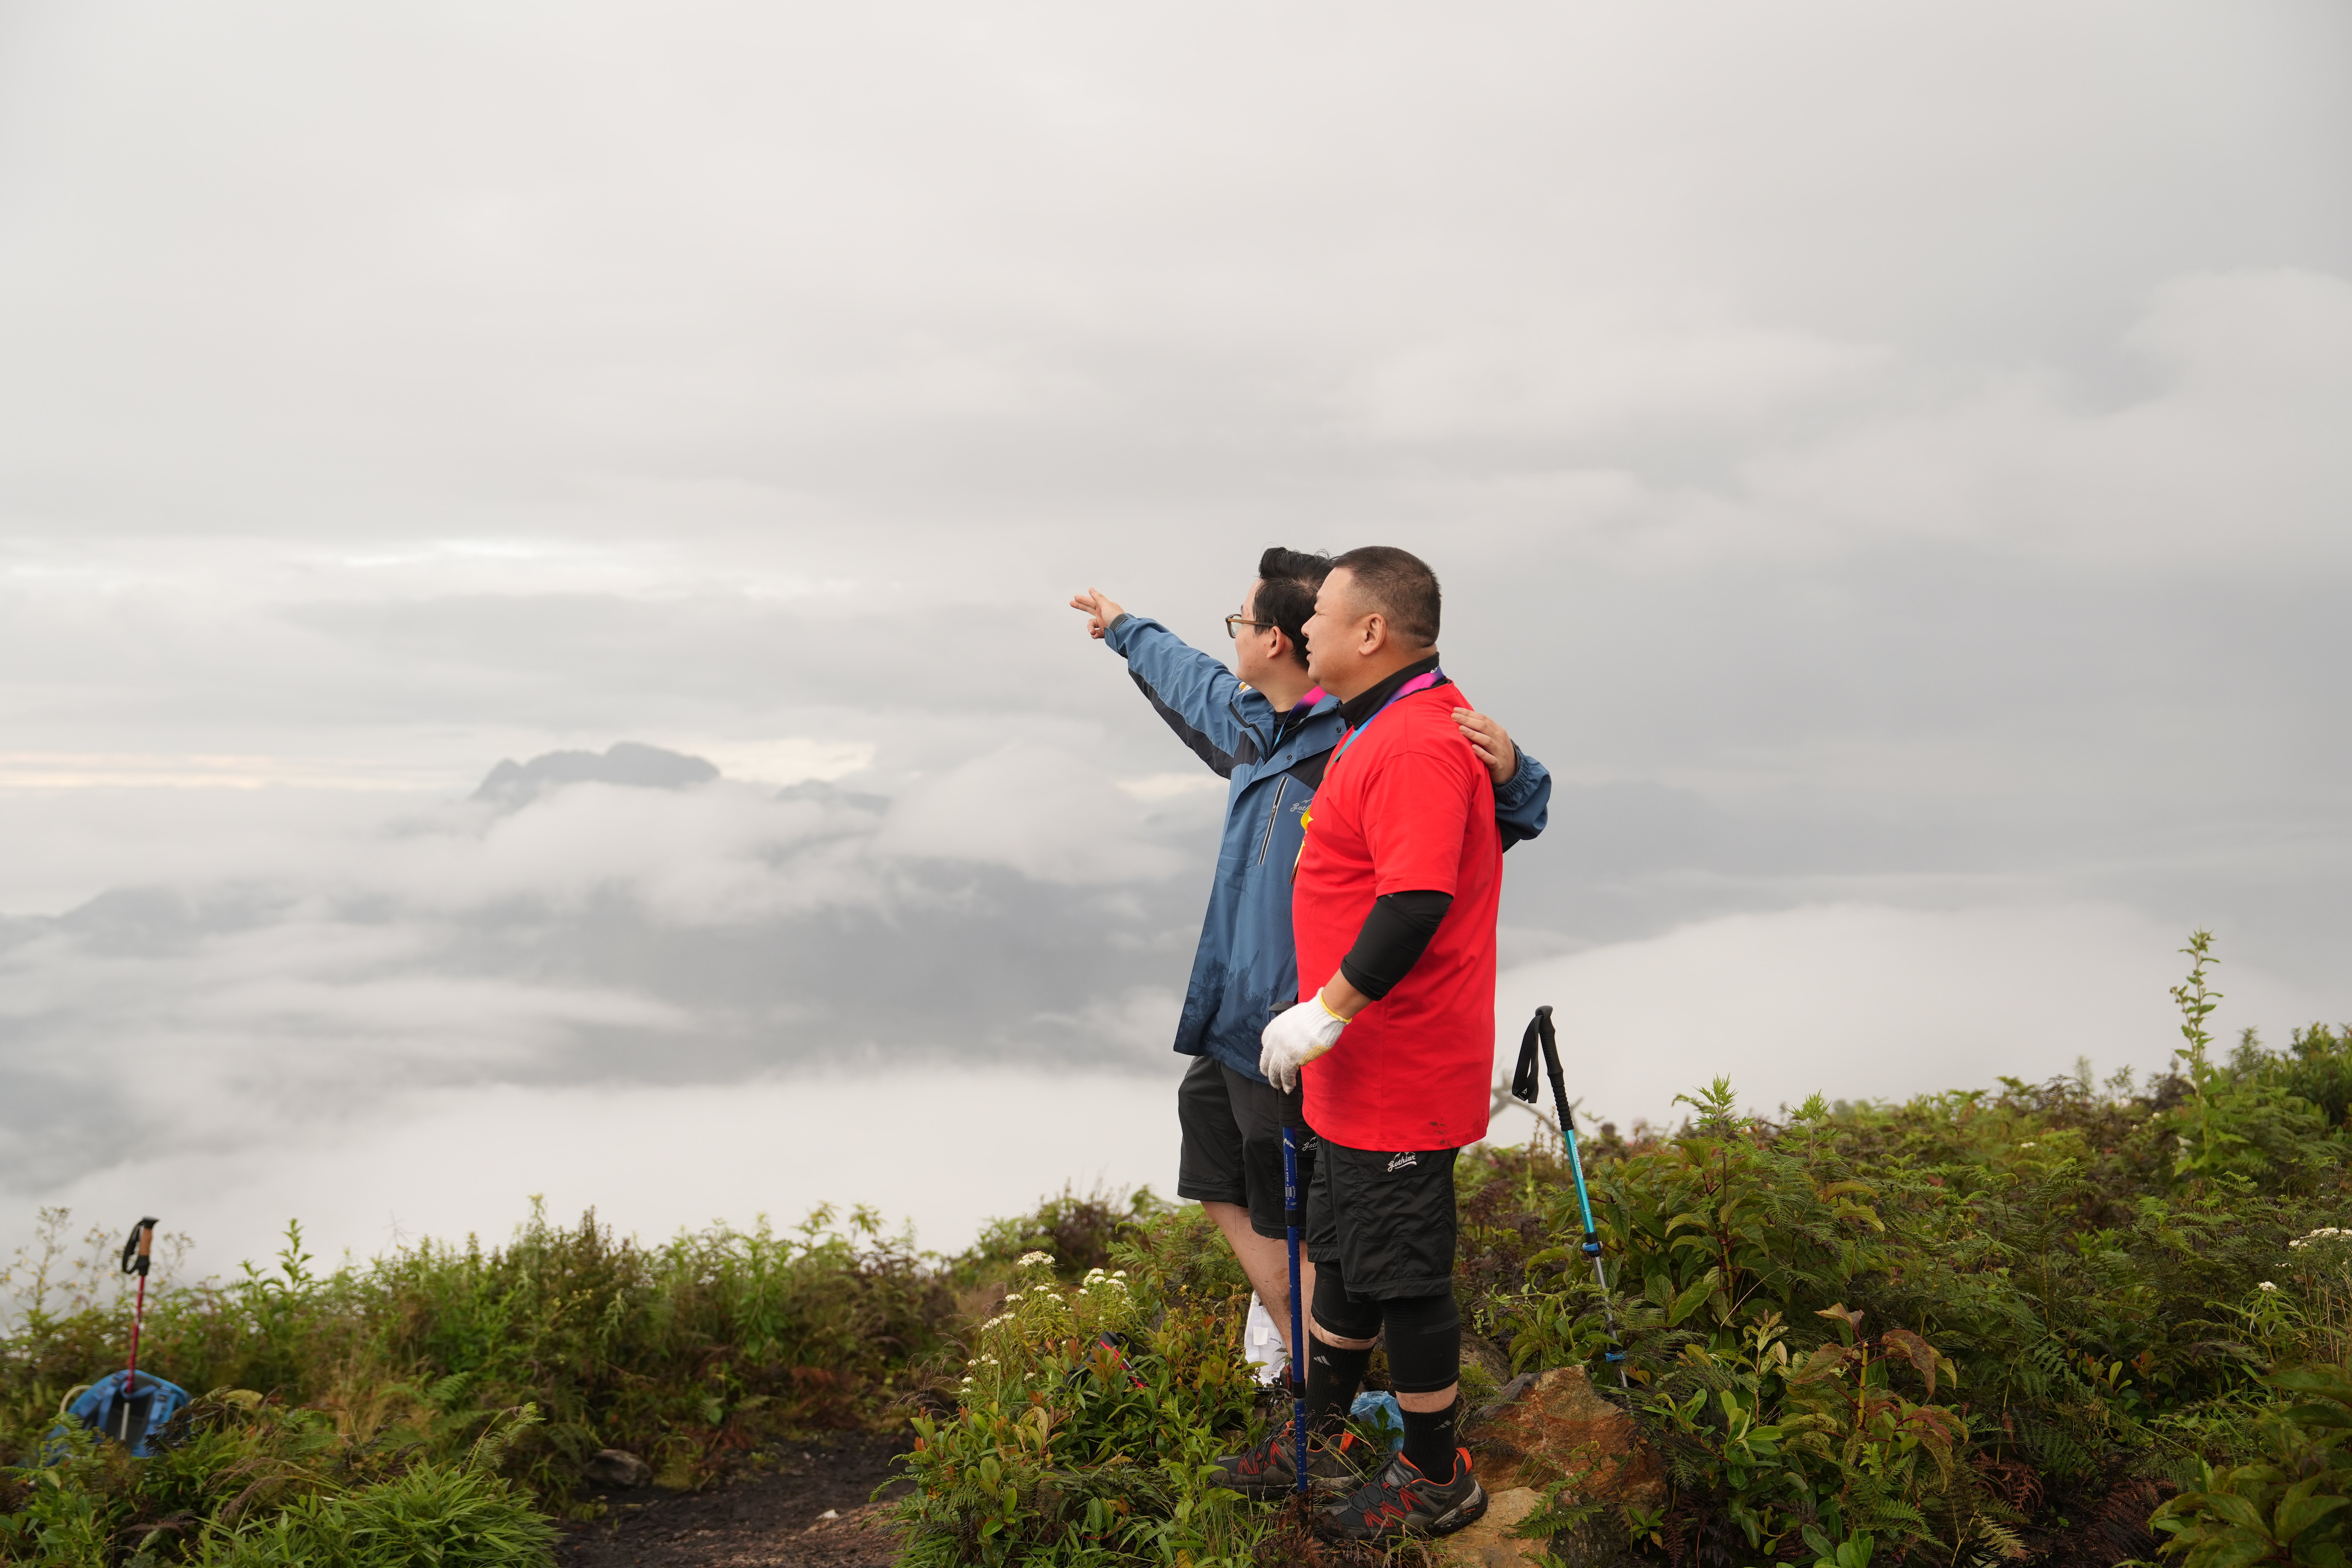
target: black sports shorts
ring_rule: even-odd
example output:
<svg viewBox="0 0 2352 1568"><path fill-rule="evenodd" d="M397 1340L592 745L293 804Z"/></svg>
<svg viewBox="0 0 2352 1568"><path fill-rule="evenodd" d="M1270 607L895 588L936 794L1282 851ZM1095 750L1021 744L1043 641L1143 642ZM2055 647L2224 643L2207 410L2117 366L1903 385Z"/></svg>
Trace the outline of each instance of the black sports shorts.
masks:
<svg viewBox="0 0 2352 1568"><path fill-rule="evenodd" d="M1227 1203L1246 1207L1255 1234L1275 1239L1286 1238L1283 1175L1280 1096L1270 1086L1255 1081L1203 1055L1193 1058L1179 1088L1178 1105L1181 1141L1177 1194L1191 1201ZM1307 1181L1314 1163L1314 1140L1301 1129L1297 1172L1302 1184Z"/></svg>
<svg viewBox="0 0 2352 1568"><path fill-rule="evenodd" d="M1384 1300L1431 1296L1452 1288L1456 1240L1454 1172L1458 1151L1362 1151L1319 1140L1307 1215L1307 1251L1317 1264L1338 1263L1347 1294L1357 1299Z"/></svg>

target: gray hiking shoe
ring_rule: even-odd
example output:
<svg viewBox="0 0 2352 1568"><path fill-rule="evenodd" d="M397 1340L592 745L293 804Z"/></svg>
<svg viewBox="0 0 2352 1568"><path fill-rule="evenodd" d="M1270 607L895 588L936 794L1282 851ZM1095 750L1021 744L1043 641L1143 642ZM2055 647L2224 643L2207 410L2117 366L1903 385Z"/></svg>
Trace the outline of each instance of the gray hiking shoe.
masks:
<svg viewBox="0 0 2352 1568"><path fill-rule="evenodd" d="M1245 1453L1220 1458L1213 1483L1262 1500L1287 1497L1297 1489L1292 1424L1286 1422L1265 1440ZM1362 1484L1364 1466L1369 1457L1368 1446L1352 1433L1344 1433L1334 1442L1309 1436L1307 1474L1310 1492L1325 1499L1346 1495Z"/></svg>
<svg viewBox="0 0 2352 1568"><path fill-rule="evenodd" d="M1456 1448L1454 1476L1444 1482L1433 1482L1400 1451L1377 1478L1362 1485L1343 1501L1326 1507L1316 1518L1320 1532L1346 1540L1376 1542L1444 1535L1475 1521L1486 1511L1488 1500L1475 1476L1468 1449Z"/></svg>

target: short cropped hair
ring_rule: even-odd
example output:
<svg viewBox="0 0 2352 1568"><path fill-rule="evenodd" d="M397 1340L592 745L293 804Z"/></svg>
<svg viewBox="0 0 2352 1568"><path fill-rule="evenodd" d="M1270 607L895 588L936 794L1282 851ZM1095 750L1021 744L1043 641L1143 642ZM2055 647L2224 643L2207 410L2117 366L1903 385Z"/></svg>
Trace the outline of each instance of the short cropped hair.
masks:
<svg viewBox="0 0 2352 1568"><path fill-rule="evenodd" d="M1418 557L1395 547L1371 546L1348 551L1330 562L1330 569L1349 571L1367 611L1381 613L1399 636L1426 647L1438 640L1441 620L1441 587L1434 572Z"/></svg>
<svg viewBox="0 0 2352 1568"><path fill-rule="evenodd" d="M1276 546L1266 549L1260 558L1257 574L1259 581L1255 607L1257 619L1274 624L1290 641L1292 657L1304 668L1307 660L1304 627L1313 612L1317 594L1332 563L1329 555L1300 552Z"/></svg>

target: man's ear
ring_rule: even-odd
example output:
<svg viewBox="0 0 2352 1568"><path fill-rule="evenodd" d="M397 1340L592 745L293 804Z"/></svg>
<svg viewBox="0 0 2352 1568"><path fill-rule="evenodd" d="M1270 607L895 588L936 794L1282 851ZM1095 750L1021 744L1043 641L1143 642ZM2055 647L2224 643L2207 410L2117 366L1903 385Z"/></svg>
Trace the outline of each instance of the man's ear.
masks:
<svg viewBox="0 0 2352 1568"><path fill-rule="evenodd" d="M1383 615L1374 612L1366 617L1360 650L1364 657L1375 657L1383 649L1389 638L1389 628Z"/></svg>

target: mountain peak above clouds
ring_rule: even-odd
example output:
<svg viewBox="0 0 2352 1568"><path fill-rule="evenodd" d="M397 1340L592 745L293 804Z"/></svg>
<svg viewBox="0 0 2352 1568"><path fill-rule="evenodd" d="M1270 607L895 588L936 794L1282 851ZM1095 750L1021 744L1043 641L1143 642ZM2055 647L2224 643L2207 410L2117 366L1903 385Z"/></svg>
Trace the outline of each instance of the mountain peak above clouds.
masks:
<svg viewBox="0 0 2352 1568"><path fill-rule="evenodd" d="M717 780L720 771L705 759L637 742L619 742L602 753L585 751L561 751L543 754L522 763L504 759L491 770L471 798L516 806L569 784L595 783L641 788L680 789Z"/></svg>

